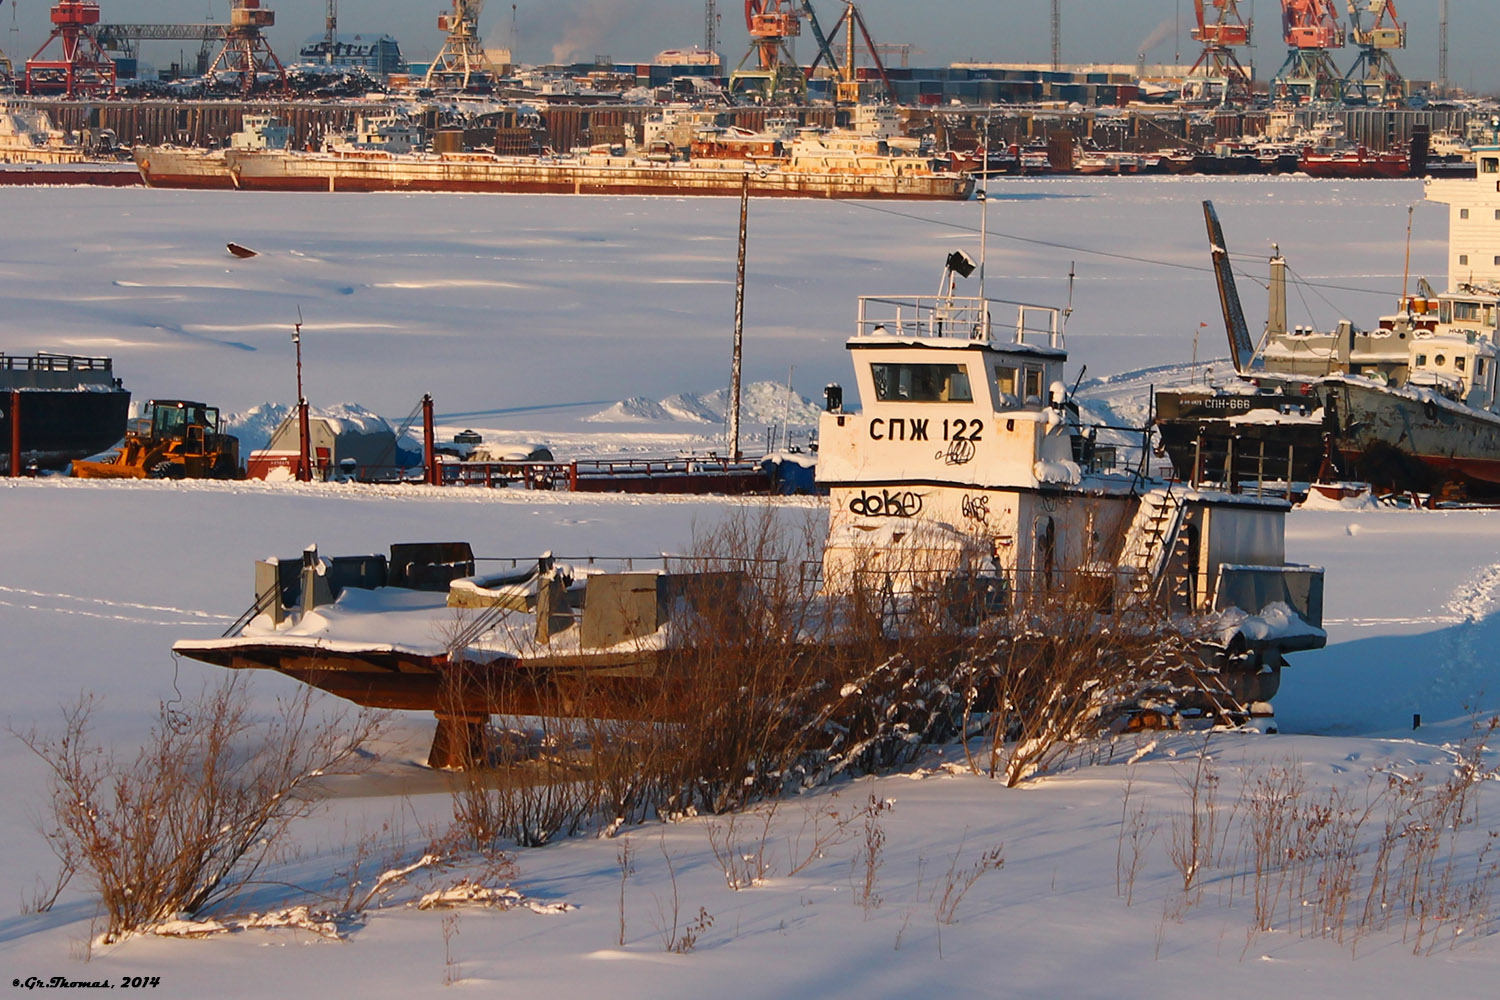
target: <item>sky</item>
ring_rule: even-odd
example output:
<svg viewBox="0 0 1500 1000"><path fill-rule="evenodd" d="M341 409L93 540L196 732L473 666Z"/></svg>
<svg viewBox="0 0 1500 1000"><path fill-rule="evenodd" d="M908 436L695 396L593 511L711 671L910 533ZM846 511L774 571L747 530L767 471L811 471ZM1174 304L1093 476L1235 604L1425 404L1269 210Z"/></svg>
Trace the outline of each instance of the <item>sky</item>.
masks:
<svg viewBox="0 0 1500 1000"><path fill-rule="evenodd" d="M578 61L605 54L623 62L645 61L661 50L703 43L705 6L702 0L517 0L514 4L491 0L481 20L481 32L492 47L506 47L514 31L521 62ZM1041 61L1050 59L1050 4L1045 0L868 0L859 6L877 42L911 44L913 65L941 65L960 60ZM1188 34L1193 18L1192 0L1062 0L1062 55L1065 62L1134 63L1144 47L1149 61L1170 61L1180 52L1189 62L1197 56ZM1495 0L1450 0L1450 76L1458 85L1482 92L1500 92L1500 64L1492 50L1500 17ZM415 3L393 0L340 0L340 31L394 35L411 61L429 60L442 42L435 18L446 6L438 0ZM231 0L100 0L106 23L170 23L226 20ZM1409 27L1409 45L1397 62L1410 77L1428 79L1438 72L1438 0L1399 0L1395 5ZM0 0L0 47L19 63L46 39L51 0ZM323 32L325 5L314 0L263 0L279 19L269 36L278 53L289 59L307 36ZM1257 21L1257 76L1273 76L1285 53L1277 37L1280 5L1274 0L1241 0L1241 9ZM720 52L734 64L748 47L740 2L718 0ZM830 28L841 7L837 0L813 0L821 20ZM170 42L154 55L149 47L141 55L165 63L175 52ZM800 57L808 59L814 45L809 34L801 43ZM1343 67L1352 62L1352 53L1336 61Z"/></svg>

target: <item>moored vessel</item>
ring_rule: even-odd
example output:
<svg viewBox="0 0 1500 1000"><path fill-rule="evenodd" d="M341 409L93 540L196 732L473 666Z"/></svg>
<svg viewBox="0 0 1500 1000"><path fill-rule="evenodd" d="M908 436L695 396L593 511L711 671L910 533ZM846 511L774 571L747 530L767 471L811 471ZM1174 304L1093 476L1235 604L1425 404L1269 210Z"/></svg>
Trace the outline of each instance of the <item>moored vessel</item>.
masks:
<svg viewBox="0 0 1500 1000"><path fill-rule="evenodd" d="M1236 488L1247 478L1309 483L1331 467L1339 477L1365 480L1384 490L1479 498L1500 496L1500 401L1497 397L1497 367L1500 357L1500 145L1477 149L1477 173L1473 179L1428 179L1427 199L1450 205L1449 291L1434 293L1422 282L1418 293L1401 295L1398 311L1367 332L1346 320L1329 332L1286 327L1285 262L1273 257L1270 318L1259 346L1252 345L1229 268L1222 232L1210 205L1205 204L1229 343L1240 379L1209 391L1164 391L1157 394L1158 430L1178 476L1195 483L1205 478Z"/></svg>
<svg viewBox="0 0 1500 1000"><path fill-rule="evenodd" d="M964 273L966 257L954 254L940 295L861 298L855 334L848 341L862 408L846 411L835 387L819 426L818 482L830 491L830 525L823 561L825 588L901 595L939 588L953 578L966 579L984 608L1007 613L1034 606L1061 590L1088 587L1103 618L1146 607L1179 622L1203 622L1229 612L1239 623L1199 650L1217 676L1220 715L1268 714L1286 652L1321 646L1322 570L1284 563L1283 518L1290 505L1280 498L1200 490L1148 477L1143 464L1116 465L1117 449L1103 444L1102 429L1082 426L1065 384L1062 309L952 294L955 270Z"/></svg>
<svg viewBox="0 0 1500 1000"><path fill-rule="evenodd" d="M145 185L151 187L223 190L233 189L236 185L229 171L225 148L209 149L168 145L136 146L132 153L136 169ZM284 150L290 141L291 130L276 116L265 114L245 114L241 129L230 137L230 148L248 150Z"/></svg>
<svg viewBox="0 0 1500 1000"><path fill-rule="evenodd" d="M231 150L224 153L233 186L246 190L373 192L384 191L600 194L735 195L748 179L751 195L762 197L961 200L973 193L973 178L938 170L925 158L831 154L814 162L793 158L762 160L696 160L688 162L663 162L631 156L588 154L572 157L514 157L483 153L397 154L380 151L346 150L312 152Z"/></svg>

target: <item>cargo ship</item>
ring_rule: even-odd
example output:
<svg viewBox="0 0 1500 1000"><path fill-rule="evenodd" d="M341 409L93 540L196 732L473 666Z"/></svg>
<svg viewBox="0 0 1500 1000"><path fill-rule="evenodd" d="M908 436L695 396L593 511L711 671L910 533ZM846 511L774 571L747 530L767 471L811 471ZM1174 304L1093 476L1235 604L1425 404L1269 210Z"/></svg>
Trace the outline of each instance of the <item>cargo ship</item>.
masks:
<svg viewBox="0 0 1500 1000"><path fill-rule="evenodd" d="M117 443L125 432L131 395L113 375L111 359L44 353L28 356L0 355L0 473L11 474L13 462L16 468L60 469L72 460L95 454Z"/></svg>
<svg viewBox="0 0 1500 1000"><path fill-rule="evenodd" d="M165 145L152 147L138 146L133 151L134 167L143 183L150 187L223 190L231 190L236 186L230 174L224 148L209 149ZM248 114L243 117L242 129L231 136L229 148L251 150L284 150L290 142L291 130L277 116Z"/></svg>
<svg viewBox="0 0 1500 1000"><path fill-rule="evenodd" d="M751 195L766 197L962 200L973 194L974 178L948 169L946 161L896 149L881 141L842 143L828 136L773 143L760 156L743 152L679 159L675 156L600 147L557 157L452 151L424 152L413 150L410 138L394 144L383 133L378 140L334 141L320 152L291 150L279 122L247 118L245 131L235 134L228 149L208 151L161 146L136 148L134 157L144 182L151 187L214 188L281 191L404 192L476 192L592 194L737 195L748 178Z"/></svg>
<svg viewBox="0 0 1500 1000"><path fill-rule="evenodd" d="M360 150L315 153L233 150L224 153L232 186L245 190L377 192L473 192L640 195L735 195L747 180L753 196L864 199L964 200L973 192L974 178L936 169L928 159L915 157L832 155L815 159L655 161L636 157L593 154L560 158L503 156L484 153L402 154ZM148 184L167 187L170 183L153 173L149 157L138 161Z"/></svg>

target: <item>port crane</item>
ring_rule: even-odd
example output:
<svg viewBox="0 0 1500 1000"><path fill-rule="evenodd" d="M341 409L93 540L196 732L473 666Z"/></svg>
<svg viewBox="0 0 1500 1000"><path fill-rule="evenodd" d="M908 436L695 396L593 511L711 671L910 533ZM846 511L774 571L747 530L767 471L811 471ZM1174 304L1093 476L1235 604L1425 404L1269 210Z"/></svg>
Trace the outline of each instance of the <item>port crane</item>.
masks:
<svg viewBox="0 0 1500 1000"><path fill-rule="evenodd" d="M240 96L248 98L254 91L261 74L275 76L275 90L285 93L288 88L285 70L262 31L275 23L275 12L261 7L261 0L233 0L229 24L224 30L224 42L205 74L211 77L220 72L238 75Z"/></svg>
<svg viewBox="0 0 1500 1000"><path fill-rule="evenodd" d="M1406 25L1399 21L1394 0L1347 0L1352 43L1360 52L1344 79L1344 98L1346 102L1371 105L1392 106L1402 103L1407 96L1406 81L1396 65L1391 52L1406 48ZM1366 17L1372 18L1366 27Z"/></svg>
<svg viewBox="0 0 1500 1000"><path fill-rule="evenodd" d="M61 0L49 11L52 28L48 38L25 64L24 89L27 94L61 94L67 97L93 97L114 95L116 83L115 64L102 50L94 33L100 19L100 7L94 0ZM61 57L56 59L40 58L55 41L61 45Z"/></svg>
<svg viewBox="0 0 1500 1000"><path fill-rule="evenodd" d="M852 0L847 0L845 9L826 36L822 30L809 0L801 0L819 45L819 53L805 73L810 78L825 57L837 76L835 103L839 105L859 104L860 97L860 84L855 65L856 45L855 30L857 26L867 52L885 89L886 96L892 104L899 103L895 89L860 11ZM841 30L845 32L844 63L840 65L832 48L830 39L838 36Z"/></svg>
<svg viewBox="0 0 1500 1000"><path fill-rule="evenodd" d="M1342 99L1343 79L1334 65L1330 54L1331 50L1344 47L1346 40L1345 30L1339 22L1334 0L1281 0L1283 36L1289 48L1285 62L1272 80L1272 97L1282 103L1333 103Z"/></svg>
<svg viewBox="0 0 1500 1000"><path fill-rule="evenodd" d="M478 23L484 7L484 0L451 0L452 13L439 15L438 28L446 33L444 45L430 67L424 80L424 86L441 91L476 91L489 89L500 74L485 53L478 29Z"/></svg>
<svg viewBox="0 0 1500 1000"><path fill-rule="evenodd" d="M1234 49L1249 46L1253 23L1245 20L1239 10L1240 0L1207 0L1216 13L1214 19L1209 21L1205 0L1194 0L1197 25L1191 32L1191 39L1202 43L1203 49L1188 74L1183 93L1184 100L1193 103L1232 105L1247 103L1252 95L1251 74L1243 67Z"/></svg>
<svg viewBox="0 0 1500 1000"><path fill-rule="evenodd" d="M745 0L744 12L751 45L730 77L730 94L756 93L760 100L769 102L780 96L787 96L800 100L806 95L806 76L797 65L790 48L791 40L801 35L801 18L791 0ZM753 67L745 68L753 56L755 60Z"/></svg>

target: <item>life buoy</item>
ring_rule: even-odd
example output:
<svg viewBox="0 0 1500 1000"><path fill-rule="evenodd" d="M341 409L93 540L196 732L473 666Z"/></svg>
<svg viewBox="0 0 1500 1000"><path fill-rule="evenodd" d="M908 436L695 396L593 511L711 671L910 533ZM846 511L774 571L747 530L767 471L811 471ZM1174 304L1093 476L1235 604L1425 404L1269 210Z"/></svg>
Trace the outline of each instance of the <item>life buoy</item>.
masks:
<svg viewBox="0 0 1500 1000"><path fill-rule="evenodd" d="M1436 420L1438 415L1438 408L1435 401L1428 399L1424 404L1424 409L1426 416L1429 420Z"/></svg>

